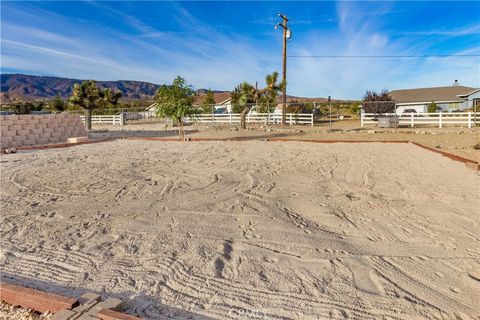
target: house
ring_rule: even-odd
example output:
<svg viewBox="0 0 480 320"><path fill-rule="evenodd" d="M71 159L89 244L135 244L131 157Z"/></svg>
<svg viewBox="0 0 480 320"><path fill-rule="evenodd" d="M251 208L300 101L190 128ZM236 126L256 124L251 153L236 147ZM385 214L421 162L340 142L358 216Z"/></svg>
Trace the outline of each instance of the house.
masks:
<svg viewBox="0 0 480 320"><path fill-rule="evenodd" d="M213 93L214 100L215 102L214 107L215 113L231 113L232 105L232 101L231 92L220 92L216 93ZM201 107L204 103L206 99L207 95L205 94L196 95L193 105L197 107Z"/></svg>
<svg viewBox="0 0 480 320"><path fill-rule="evenodd" d="M480 89L476 89L472 91L465 94L461 94L457 96L462 99L463 99L462 108L460 109L473 109L476 111L480 109Z"/></svg>
<svg viewBox="0 0 480 320"><path fill-rule="evenodd" d="M219 93L214 93L214 99L215 103L214 105L214 109L216 113L230 113L232 106L232 100L230 92L221 92ZM206 94L200 94L196 95L192 106L196 107L201 108L206 99ZM156 103L152 103L149 107L148 106L145 112L153 115L155 111L156 107Z"/></svg>
<svg viewBox="0 0 480 320"><path fill-rule="evenodd" d="M428 106L434 101L443 112L450 112L456 110L462 110L472 108L473 100L479 98L479 89L459 85L457 79L452 86L444 87L423 88L398 90L391 91L389 94L396 103L396 111L398 115L408 109L413 109L418 113L428 112Z"/></svg>

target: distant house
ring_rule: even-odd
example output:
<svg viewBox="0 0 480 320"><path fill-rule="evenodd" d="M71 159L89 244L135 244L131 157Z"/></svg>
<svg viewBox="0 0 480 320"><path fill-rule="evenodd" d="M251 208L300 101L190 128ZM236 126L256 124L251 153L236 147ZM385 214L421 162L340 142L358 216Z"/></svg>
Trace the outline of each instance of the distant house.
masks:
<svg viewBox="0 0 480 320"><path fill-rule="evenodd" d="M480 89L476 89L472 91L465 94L461 94L457 96L462 99L463 99L462 108L463 109L474 109L474 108L478 111L480 108Z"/></svg>
<svg viewBox="0 0 480 320"><path fill-rule="evenodd" d="M231 92L222 92L218 93L214 93L213 95L214 99L215 102L214 107L215 112L220 113L231 113L232 105L232 103ZM199 94L201 95L197 95L195 99L193 104L194 106L201 107L204 103L206 99L207 95L205 94Z"/></svg>
<svg viewBox="0 0 480 320"><path fill-rule="evenodd" d="M428 105L435 102L440 109L445 112L450 112L456 110L462 110L472 108L473 100L479 98L479 89L459 85L456 80L452 86L414 89L394 90L389 93L390 95L396 103L396 109L399 114L408 109L414 109L417 113L428 112Z"/></svg>
<svg viewBox="0 0 480 320"><path fill-rule="evenodd" d="M214 109L216 113L230 113L232 106L232 100L230 92L221 92L219 93L214 93L214 99L215 103L214 105ZM193 103L193 106L198 108L202 107L206 99L206 94L200 94L196 96L195 95L195 99ZM146 110L147 113L154 114L156 107L156 103L152 103Z"/></svg>

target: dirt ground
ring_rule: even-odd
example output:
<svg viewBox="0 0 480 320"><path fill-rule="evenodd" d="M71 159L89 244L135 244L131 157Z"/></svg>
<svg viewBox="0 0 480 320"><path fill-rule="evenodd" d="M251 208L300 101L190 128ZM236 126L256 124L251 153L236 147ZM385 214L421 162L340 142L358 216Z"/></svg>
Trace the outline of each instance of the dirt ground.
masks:
<svg viewBox="0 0 480 320"><path fill-rule="evenodd" d="M3 279L61 294L77 296L84 291L95 291L124 299L126 312L154 319L480 319L480 267L479 174L459 163L410 144L325 144L255 141L195 142L170 142L118 140L63 149L22 152L1 157L1 250L0 267Z"/></svg>
<svg viewBox="0 0 480 320"><path fill-rule="evenodd" d="M248 131L240 131L238 127L228 125L222 126L187 126L187 136L193 138L206 138L229 139L255 138L264 139L276 137L290 139L348 140L357 141L361 140L374 141L412 141L469 159L480 162L480 150L473 147L478 144L480 149L480 127L470 129L459 127L451 127L437 128L433 127L419 128L401 128L397 130L387 129L380 129L371 127L359 128L359 120L348 120L334 123L331 132L328 124L317 125L313 127L307 126L295 126L283 128L276 126L249 125ZM123 126L95 126L94 131L90 134L92 138L107 137L138 136L176 136L174 128L166 127L164 123L135 123Z"/></svg>
<svg viewBox="0 0 480 320"><path fill-rule="evenodd" d="M48 313L43 314L39 314L31 310L32 309L18 307L7 304L0 300L0 319L3 320L47 320L51 319L52 315Z"/></svg>

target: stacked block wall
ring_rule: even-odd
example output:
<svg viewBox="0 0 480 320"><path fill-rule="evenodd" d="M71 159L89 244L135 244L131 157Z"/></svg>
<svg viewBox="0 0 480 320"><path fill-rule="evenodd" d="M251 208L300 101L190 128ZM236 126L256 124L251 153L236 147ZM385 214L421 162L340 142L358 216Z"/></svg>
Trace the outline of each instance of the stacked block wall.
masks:
<svg viewBox="0 0 480 320"><path fill-rule="evenodd" d="M68 138L83 136L87 135L85 127L79 115L75 115L64 113L60 114L21 115L0 115L0 147L3 148L40 145L59 143L65 143Z"/></svg>

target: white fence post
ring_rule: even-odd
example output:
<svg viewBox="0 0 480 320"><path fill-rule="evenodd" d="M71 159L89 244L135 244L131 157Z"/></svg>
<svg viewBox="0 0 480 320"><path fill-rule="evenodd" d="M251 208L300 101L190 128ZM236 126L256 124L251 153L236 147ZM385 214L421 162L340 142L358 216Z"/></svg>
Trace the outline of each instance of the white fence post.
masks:
<svg viewBox="0 0 480 320"><path fill-rule="evenodd" d="M411 113L411 125L412 129L414 126L414 115L415 114Z"/></svg>
<svg viewBox="0 0 480 320"><path fill-rule="evenodd" d="M314 116L312 112L311 117L311 125L313 128L314 124Z"/></svg>
<svg viewBox="0 0 480 320"><path fill-rule="evenodd" d="M361 112L361 120L360 118L361 122L361 127L364 127L364 112Z"/></svg>
<svg viewBox="0 0 480 320"><path fill-rule="evenodd" d="M468 112L468 128L471 128L471 112Z"/></svg>
<svg viewBox="0 0 480 320"><path fill-rule="evenodd" d="M439 128L442 128L442 112L440 112L439 115Z"/></svg>
<svg viewBox="0 0 480 320"><path fill-rule="evenodd" d="M229 117L229 122L231 125L232 121L232 115L230 112Z"/></svg>
<svg viewBox="0 0 480 320"><path fill-rule="evenodd" d="M289 122L290 120L290 125L292 125L292 114L291 112L289 118L290 118Z"/></svg>

